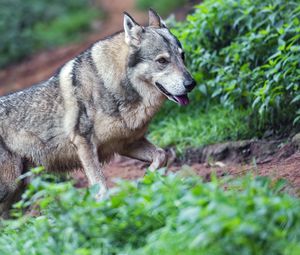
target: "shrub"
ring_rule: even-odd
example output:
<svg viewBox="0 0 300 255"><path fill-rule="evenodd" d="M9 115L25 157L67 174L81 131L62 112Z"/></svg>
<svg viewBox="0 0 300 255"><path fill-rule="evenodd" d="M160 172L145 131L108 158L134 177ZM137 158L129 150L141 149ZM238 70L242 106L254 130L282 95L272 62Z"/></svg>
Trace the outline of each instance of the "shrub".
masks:
<svg viewBox="0 0 300 255"><path fill-rule="evenodd" d="M299 0L290 1L284 0L268 0L264 1L254 0L207 0L202 4L197 6L194 14L188 16L187 21L178 25L173 31L183 43L187 54L187 62L199 84L197 95L199 105L220 104L230 109L239 108L252 108L253 114L259 115L259 121L254 124L256 130L264 130L268 129L281 130L292 126L293 121L299 128L300 112L300 95L299 91L300 73L299 59L300 55L300 25L300 13Z"/></svg>
<svg viewBox="0 0 300 255"><path fill-rule="evenodd" d="M112 193L109 199L101 202L96 202L93 198L96 186L89 190L75 190L70 183L62 183L54 184L39 178L34 179L25 194L23 202L18 203L16 207L21 207L32 204L39 204L42 215L37 217L24 216L18 219L2 222L0 234L0 253L4 255L9 254L25 255L38 254L73 254L77 255L102 254L225 254L299 254L300 248L300 200L279 191L283 188L282 182L276 183L264 178L254 178L250 176L236 180L218 180L212 175L212 182L204 183L197 177L187 177L186 171L176 175L172 174L165 176L155 173L150 173L138 182L119 182L119 186Z"/></svg>
<svg viewBox="0 0 300 255"><path fill-rule="evenodd" d="M50 1L48 0L28 0L24 1L20 0L2 0L0 11L0 47L0 67L3 67L7 64L29 55L38 49L51 46L71 41L78 36L81 31L88 28L88 24L96 15L96 11L92 10L89 5L89 1L81 0L74 1L70 0L63 1L55 0Z"/></svg>

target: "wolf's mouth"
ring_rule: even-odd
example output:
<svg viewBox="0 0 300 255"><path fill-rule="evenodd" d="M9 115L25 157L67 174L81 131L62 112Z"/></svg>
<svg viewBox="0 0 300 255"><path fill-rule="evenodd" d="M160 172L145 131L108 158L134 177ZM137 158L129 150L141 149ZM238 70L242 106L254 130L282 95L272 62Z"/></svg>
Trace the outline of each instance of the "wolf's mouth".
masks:
<svg viewBox="0 0 300 255"><path fill-rule="evenodd" d="M187 95L188 94L178 95L173 95L168 92L160 83L156 82L155 83L156 87L170 100L175 102L176 103L180 105L185 105L189 104L189 99Z"/></svg>

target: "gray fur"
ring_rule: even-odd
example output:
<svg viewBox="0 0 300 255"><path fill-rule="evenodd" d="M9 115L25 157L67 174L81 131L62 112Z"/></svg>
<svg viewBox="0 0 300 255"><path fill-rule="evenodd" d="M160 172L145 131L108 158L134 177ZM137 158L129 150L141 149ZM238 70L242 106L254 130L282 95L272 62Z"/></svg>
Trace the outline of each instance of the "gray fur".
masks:
<svg viewBox="0 0 300 255"><path fill-rule="evenodd" d="M107 161L116 153L139 159L151 163L149 168L153 170L166 164L167 158L163 150L154 146L144 137L149 122L167 98L155 84L157 78L162 83L170 79L177 80L178 85L164 84L164 89L172 91L172 86L183 87L182 83L187 71L180 56L176 39L165 27L159 16L151 10L149 17L149 27L144 28L138 25L129 15L125 14L124 19L124 25L125 31L98 42L72 60L68 62L50 79L25 90L14 93L0 98L0 215L6 216L10 205L16 198L23 185L15 181L29 166L42 165L49 171L67 172L77 168L83 168L91 185L100 183L99 197L104 196L106 189L105 178L101 170L102 163ZM172 61L168 68L163 68L155 62L156 55L168 52ZM188 93L183 88L182 93Z"/></svg>

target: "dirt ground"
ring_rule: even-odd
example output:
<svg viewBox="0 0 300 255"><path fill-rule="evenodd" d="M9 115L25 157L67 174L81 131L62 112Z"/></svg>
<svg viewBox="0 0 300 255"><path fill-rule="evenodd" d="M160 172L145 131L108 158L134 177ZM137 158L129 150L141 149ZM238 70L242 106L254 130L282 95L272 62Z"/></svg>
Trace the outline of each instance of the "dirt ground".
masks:
<svg viewBox="0 0 300 255"><path fill-rule="evenodd" d="M276 150L272 156L269 156L263 160L259 160L253 153L253 158L244 162L238 162L241 160L234 160L225 157L222 161L210 160L204 162L176 161L168 168L168 171L176 172L182 169L194 171L194 172L203 177L204 180L209 180L212 172L215 172L219 177L231 175L232 176L239 176L251 173L255 175L268 176L272 179L284 179L288 181L288 185L292 193L300 194L300 151L296 149L290 153L290 146L285 146L277 150ZM119 179L123 179L134 180L143 177L147 168L146 164L142 162L124 157L116 156L114 160L103 168L110 187L114 185L114 180ZM75 172L73 175L77 182L77 187L83 187L87 186L87 180L82 172Z"/></svg>
<svg viewBox="0 0 300 255"><path fill-rule="evenodd" d="M146 24L147 20L147 14L139 12L134 9L134 0L125 0L121 1L113 0L98 0L97 2L104 11L106 15L106 19L98 24L95 31L84 39L82 43L63 47L38 53L19 63L12 65L5 69L0 71L0 95L4 95L10 92L24 88L48 78L57 68L82 51L94 42L102 38L122 29L122 14L124 10L130 13L142 24ZM211 172L216 171L219 176L230 174L233 175L240 175L251 171L257 174L270 176L276 178L285 178L291 182L294 188L300 189L300 152L295 150L290 154L288 146L283 148L265 159L258 162L248 160L248 163L242 163L235 160L214 161L209 163L198 160L198 151L189 151L189 158L196 158L196 160L184 160L171 166L170 171L176 171L187 163L189 168L205 178L209 178ZM113 184L112 180L116 178L135 179L143 176L145 172L145 164L128 158L117 157L114 161L107 165L104 170L109 182L110 187ZM84 186L87 184L84 175L80 172L76 172L75 177L78 181L78 186ZM182 11L178 13L182 19ZM264 153L263 151L258 153Z"/></svg>

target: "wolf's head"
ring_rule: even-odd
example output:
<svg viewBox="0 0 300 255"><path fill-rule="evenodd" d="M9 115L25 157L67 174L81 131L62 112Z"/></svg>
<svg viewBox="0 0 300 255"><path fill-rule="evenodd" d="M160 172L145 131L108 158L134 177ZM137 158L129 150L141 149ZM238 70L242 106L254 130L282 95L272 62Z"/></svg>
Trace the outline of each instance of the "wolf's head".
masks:
<svg viewBox="0 0 300 255"><path fill-rule="evenodd" d="M154 86L169 99L181 105L187 105L189 101L187 94L189 92L195 87L196 83L185 66L184 61L184 51L180 42L169 30L164 23L159 15L154 10L149 10L149 27L141 27L129 14L124 13L124 19L125 41L129 45L128 68L130 76L140 80L151 86Z"/></svg>

